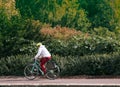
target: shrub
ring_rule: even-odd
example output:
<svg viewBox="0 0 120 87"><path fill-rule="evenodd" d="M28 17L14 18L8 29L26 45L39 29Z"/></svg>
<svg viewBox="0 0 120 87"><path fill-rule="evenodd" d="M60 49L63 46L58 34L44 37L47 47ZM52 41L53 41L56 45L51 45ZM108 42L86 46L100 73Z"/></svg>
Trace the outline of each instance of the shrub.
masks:
<svg viewBox="0 0 120 87"><path fill-rule="evenodd" d="M56 39L64 40L68 40L69 39L75 35L78 35L83 33L79 31L74 30L76 29L72 29L65 27L64 27L57 26L53 28L49 27L45 27L40 30L40 32L43 36L44 37L50 37Z"/></svg>
<svg viewBox="0 0 120 87"><path fill-rule="evenodd" d="M83 35L75 36L74 36L66 41L64 40L55 39L51 39L51 38L44 41L42 42L45 44L52 54L55 54L63 56L77 56L75 55L80 56L89 55L98 53L101 54L107 53L118 52L120 51L120 45L119 41L113 39L108 37L109 38L104 38L99 36L93 35L87 35L81 34Z"/></svg>
<svg viewBox="0 0 120 87"><path fill-rule="evenodd" d="M27 19L26 21L25 19L25 24L23 32L24 32L23 37L26 39L37 41L38 41L42 39L42 37L40 33L40 29L43 28L41 27L45 25L43 24L38 20Z"/></svg>
<svg viewBox="0 0 120 87"><path fill-rule="evenodd" d="M1 64L0 69L0 75L23 75L24 71L24 67L25 67L27 63L29 63L31 59L29 59L33 57L29 55L18 55L16 56L10 56L6 58L1 58L0 61L0 66Z"/></svg>
<svg viewBox="0 0 120 87"><path fill-rule="evenodd" d="M92 33L99 36L106 37L110 37L116 39L116 35L115 32L110 31L108 28L102 27L97 27L99 28L94 28L92 32L90 33Z"/></svg>
<svg viewBox="0 0 120 87"><path fill-rule="evenodd" d="M43 23L48 23L52 25L53 26L55 26L59 24L59 25L64 26L70 27L73 28L78 28L76 29L86 31L91 25L91 24L88 19L87 16L87 12L79 6L79 5L78 1L74 0L72 1L68 0L54 1L45 1L41 0L37 1L31 0L28 4L26 0L20 1L22 0L16 0L16 6L19 10L23 18L34 18L35 20L39 20Z"/></svg>
<svg viewBox="0 0 120 87"><path fill-rule="evenodd" d="M40 37L39 31L41 27L41 23L39 21L29 20L24 20L18 16L12 16L11 19L8 20L7 17L4 18L5 15L3 14L4 16L1 17L0 15L0 19L2 22L2 24L0 24L0 50L1 54L0 52L0 57L4 57L12 55L23 54L27 54L27 53L29 54L34 52L35 51L37 50L35 49L34 46L35 41L37 41L41 40L41 35Z"/></svg>
<svg viewBox="0 0 120 87"><path fill-rule="evenodd" d="M12 37L13 38L7 38L6 41L5 39L3 43L4 43L1 47L1 51L0 56L3 57L14 55L23 54L33 54L37 51L36 50L35 44L37 44L33 41L22 38Z"/></svg>
<svg viewBox="0 0 120 87"><path fill-rule="evenodd" d="M99 55L101 54L89 55L81 57L79 55L78 57L72 56L61 57L57 55L54 56L54 58L56 58L59 65L60 65L61 69L61 75L64 75L62 76L66 75L70 76L70 75L74 76L72 75L120 75L120 57L119 53L115 53L111 54L105 54Z"/></svg>
<svg viewBox="0 0 120 87"><path fill-rule="evenodd" d="M73 75L71 76L76 75L120 75L120 57L119 52L114 52L116 53L108 54L101 54L103 55L97 54L93 55L81 56L67 56L63 57L58 55L52 55L52 57L60 67L61 71L61 76L69 75L67 76ZM0 71L0 75L23 75L24 69L27 64L31 62L31 57L32 59L34 55L19 55L15 56L11 56L6 58L1 58L0 61L0 66L1 64Z"/></svg>

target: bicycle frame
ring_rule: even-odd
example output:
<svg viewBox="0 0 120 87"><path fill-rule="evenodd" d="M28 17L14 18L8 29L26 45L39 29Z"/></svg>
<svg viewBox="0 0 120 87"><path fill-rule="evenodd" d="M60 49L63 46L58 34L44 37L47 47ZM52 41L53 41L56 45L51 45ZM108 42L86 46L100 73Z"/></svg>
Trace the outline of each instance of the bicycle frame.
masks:
<svg viewBox="0 0 120 87"><path fill-rule="evenodd" d="M36 67L40 73L41 72L43 76L44 74L44 72L42 71L39 63L38 60L35 60L33 64L33 66L32 70L33 72Z"/></svg>

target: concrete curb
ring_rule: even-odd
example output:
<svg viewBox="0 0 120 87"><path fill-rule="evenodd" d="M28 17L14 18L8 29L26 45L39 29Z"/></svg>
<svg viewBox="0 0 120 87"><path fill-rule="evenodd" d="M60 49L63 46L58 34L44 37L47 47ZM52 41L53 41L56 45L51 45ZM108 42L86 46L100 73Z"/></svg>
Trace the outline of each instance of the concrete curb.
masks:
<svg viewBox="0 0 120 87"><path fill-rule="evenodd" d="M15 87L21 86L24 87L32 86L43 87L120 87L120 79L116 78L118 79L102 79L104 78L100 79L62 79L60 78L55 80L51 80L44 78L38 78L34 80L27 80L26 78L20 77L22 78L0 78L0 86L8 86L12 87L10 86Z"/></svg>

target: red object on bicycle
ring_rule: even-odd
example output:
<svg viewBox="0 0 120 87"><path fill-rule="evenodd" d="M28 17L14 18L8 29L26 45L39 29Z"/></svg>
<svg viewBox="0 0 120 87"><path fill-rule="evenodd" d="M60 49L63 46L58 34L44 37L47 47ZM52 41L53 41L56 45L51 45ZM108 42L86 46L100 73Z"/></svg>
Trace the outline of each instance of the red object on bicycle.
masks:
<svg viewBox="0 0 120 87"><path fill-rule="evenodd" d="M46 69L45 64L52 58L50 57L43 57L45 58L41 58L40 61L41 63L40 64L41 68L45 75L46 72Z"/></svg>

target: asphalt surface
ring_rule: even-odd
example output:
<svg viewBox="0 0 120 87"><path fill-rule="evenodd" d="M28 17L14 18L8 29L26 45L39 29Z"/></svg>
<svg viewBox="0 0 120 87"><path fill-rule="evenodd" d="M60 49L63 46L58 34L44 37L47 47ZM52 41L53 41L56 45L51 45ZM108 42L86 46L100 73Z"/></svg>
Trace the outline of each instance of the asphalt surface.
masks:
<svg viewBox="0 0 120 87"><path fill-rule="evenodd" d="M95 78L91 79L81 78L59 78L54 80L50 80L46 78L43 78L39 77L33 80L29 80L23 77L0 77L0 86L9 86L13 87L18 86L26 87L30 86L34 87L32 86L43 87L100 87L98 86L102 87L100 86L104 87L102 86L106 87L104 86L111 87L120 87L120 78L97 78L99 79Z"/></svg>

